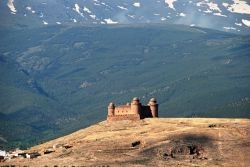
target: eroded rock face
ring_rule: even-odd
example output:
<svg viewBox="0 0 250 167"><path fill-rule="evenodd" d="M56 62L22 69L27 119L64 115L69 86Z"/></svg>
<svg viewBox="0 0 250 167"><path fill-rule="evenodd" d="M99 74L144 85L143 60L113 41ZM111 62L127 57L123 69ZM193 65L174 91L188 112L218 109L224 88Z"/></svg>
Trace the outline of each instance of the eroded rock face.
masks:
<svg viewBox="0 0 250 167"><path fill-rule="evenodd" d="M199 160L205 161L212 157L215 157L215 154L218 152L218 146L213 142L214 140L211 136L203 134L200 134L189 133L185 134L181 134L169 136L163 143L163 144L158 145L149 149L146 149L140 153L144 154L142 155L153 157L159 160L160 161L164 161L166 162L171 161L175 162L176 161L201 161ZM213 149L214 155L209 155Z"/></svg>
<svg viewBox="0 0 250 167"><path fill-rule="evenodd" d="M168 157L182 159L189 158L196 159L194 158L203 159L207 159L204 153L205 153L205 150L201 144L176 144L176 145L167 150L167 152L163 153L163 157Z"/></svg>
<svg viewBox="0 0 250 167"><path fill-rule="evenodd" d="M172 143L165 146L158 146L160 147L156 149L153 154L159 158L163 160L167 160L171 159L176 160L201 159L205 160L209 158L208 157L205 147L198 143L193 144L189 143Z"/></svg>

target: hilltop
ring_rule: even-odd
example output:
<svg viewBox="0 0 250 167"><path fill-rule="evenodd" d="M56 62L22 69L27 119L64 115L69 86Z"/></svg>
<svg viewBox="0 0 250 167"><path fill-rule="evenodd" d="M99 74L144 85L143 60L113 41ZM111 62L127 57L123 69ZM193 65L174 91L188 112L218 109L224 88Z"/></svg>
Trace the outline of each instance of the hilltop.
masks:
<svg viewBox="0 0 250 167"><path fill-rule="evenodd" d="M185 118L152 118L134 122L126 121L115 122L109 123L104 121L66 136L33 147L25 152L38 152L42 155L33 159L27 159L19 158L0 163L0 165L15 165L22 166L26 165L33 166L58 165L62 166L67 165L91 165L98 166L102 165L109 166L214 166L240 166L245 167L250 165L250 141L250 123L249 119L233 119ZM68 147L56 148L44 156L44 150L52 149L53 145L56 146L63 145Z"/></svg>

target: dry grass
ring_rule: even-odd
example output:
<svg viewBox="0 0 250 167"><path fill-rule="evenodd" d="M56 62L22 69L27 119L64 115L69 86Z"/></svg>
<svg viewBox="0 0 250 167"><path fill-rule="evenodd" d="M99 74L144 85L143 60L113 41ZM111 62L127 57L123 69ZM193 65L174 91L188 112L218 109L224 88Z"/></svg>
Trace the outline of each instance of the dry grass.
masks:
<svg viewBox="0 0 250 167"><path fill-rule="evenodd" d="M147 119L136 122L124 121L109 123L105 121L99 123L71 134L48 142L31 148L28 152L37 151L41 153L47 148L51 147L55 144L66 144L74 146L68 149L62 148L57 149L54 153L43 155L35 159L15 159L1 163L0 165L41 166L52 166L56 165L63 166L67 165L84 166L100 166L106 165L113 166L214 166L240 166L245 167L250 166L250 123L249 119L232 119L182 118L161 118L157 119ZM202 156L196 157L190 154L177 154L175 157L167 156L168 150L179 148L183 149L191 145L198 145L202 147L203 151ZM130 146L135 141L140 141L139 145L135 147Z"/></svg>

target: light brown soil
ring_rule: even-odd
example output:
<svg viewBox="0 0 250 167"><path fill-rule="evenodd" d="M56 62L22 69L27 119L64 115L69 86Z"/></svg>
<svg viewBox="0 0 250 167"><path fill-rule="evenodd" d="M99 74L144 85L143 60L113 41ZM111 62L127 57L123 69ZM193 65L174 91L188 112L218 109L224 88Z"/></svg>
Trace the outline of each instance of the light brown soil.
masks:
<svg viewBox="0 0 250 167"><path fill-rule="evenodd" d="M147 119L135 122L127 121L108 123L104 121L66 136L57 139L31 148L28 152L38 152L43 154L37 158L31 159L18 158L0 162L0 166L8 165L25 166L53 166L55 165L62 166L156 166L162 167L167 166L177 166L192 167L205 166L218 167L222 166L241 167L250 167L250 119L211 119L189 118L191 119L181 118L172 119L164 118L154 118L152 119ZM59 148L49 154L43 155L44 150L53 146L55 144L66 144L72 146L71 148Z"/></svg>

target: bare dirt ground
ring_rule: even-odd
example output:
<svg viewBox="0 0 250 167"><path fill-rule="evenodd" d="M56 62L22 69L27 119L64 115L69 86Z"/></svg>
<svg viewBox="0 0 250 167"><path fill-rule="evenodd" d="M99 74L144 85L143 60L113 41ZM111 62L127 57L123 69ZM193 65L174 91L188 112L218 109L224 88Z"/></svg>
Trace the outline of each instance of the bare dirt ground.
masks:
<svg viewBox="0 0 250 167"><path fill-rule="evenodd" d="M111 166L134 166L138 167L149 166L157 166L161 167L168 166L196 167L200 166L205 167L209 166L214 167L250 167L250 119L208 119L192 118L188 119L184 118L154 118L152 119L146 119L136 122L128 121L124 121L109 123L105 121L99 123L71 134L31 148L26 152L38 152L42 155L34 159L21 158L17 158L0 162L0 166L10 165L23 166ZM59 144L69 147L55 148L50 154L44 154L45 150Z"/></svg>

